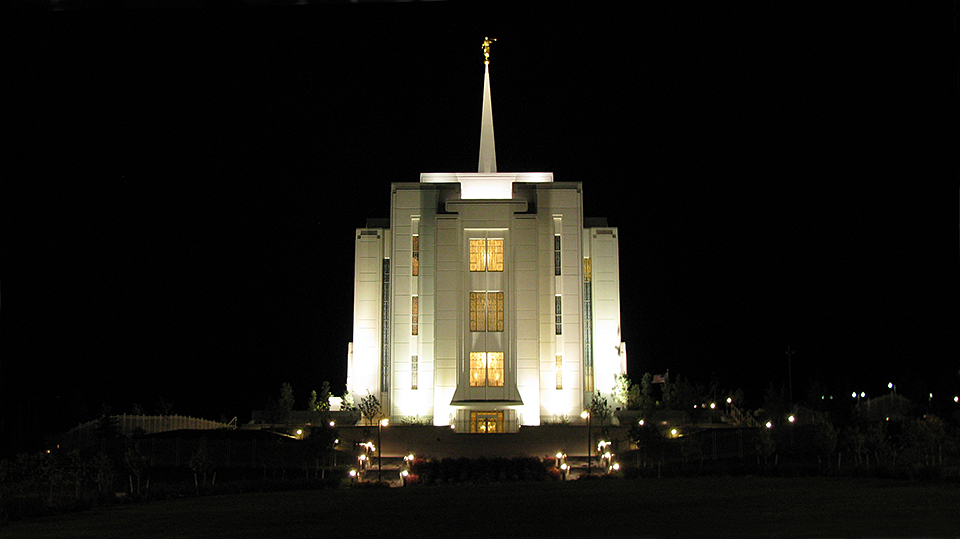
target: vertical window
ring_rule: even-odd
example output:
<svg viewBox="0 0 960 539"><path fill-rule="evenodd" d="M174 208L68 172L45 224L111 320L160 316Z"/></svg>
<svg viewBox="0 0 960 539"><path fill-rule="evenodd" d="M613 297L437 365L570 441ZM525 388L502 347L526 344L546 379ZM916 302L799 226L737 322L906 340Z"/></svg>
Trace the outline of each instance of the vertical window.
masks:
<svg viewBox="0 0 960 539"><path fill-rule="evenodd" d="M503 272L503 239L470 239L469 271L474 272Z"/></svg>
<svg viewBox="0 0 960 539"><path fill-rule="evenodd" d="M556 389L558 390L562 389L562 354L556 354L555 359L556 383Z"/></svg>
<svg viewBox="0 0 960 539"><path fill-rule="evenodd" d="M488 239L487 242L488 262L487 267L487 271L494 272L503 272L503 239Z"/></svg>
<svg viewBox="0 0 960 539"><path fill-rule="evenodd" d="M483 352L470 352L470 387L482 387L486 386L486 373L485 358L486 354Z"/></svg>
<svg viewBox="0 0 960 539"><path fill-rule="evenodd" d="M560 295L555 295L555 335L562 335L562 301Z"/></svg>
<svg viewBox="0 0 960 539"><path fill-rule="evenodd" d="M486 331L486 292L470 292L469 296L470 310L469 323L471 332Z"/></svg>
<svg viewBox="0 0 960 539"><path fill-rule="evenodd" d="M411 335L418 335L418 323L419 305L418 296L414 295L416 296L412 296L411 309Z"/></svg>
<svg viewBox="0 0 960 539"><path fill-rule="evenodd" d="M502 387L504 384L504 352L489 352L487 355L488 362L487 369L487 385L491 387Z"/></svg>
<svg viewBox="0 0 960 539"><path fill-rule="evenodd" d="M555 275L557 276L561 275L561 237L558 233L554 237L554 263Z"/></svg>
<svg viewBox="0 0 960 539"><path fill-rule="evenodd" d="M418 356L414 354L411 358L411 389L415 390L418 389Z"/></svg>
<svg viewBox="0 0 960 539"><path fill-rule="evenodd" d="M412 276L419 276L419 235L414 234L412 238Z"/></svg>
<svg viewBox="0 0 960 539"><path fill-rule="evenodd" d="M504 331L504 292L469 292L469 323L471 332L481 332L485 331L498 332Z"/></svg>
<svg viewBox="0 0 960 539"><path fill-rule="evenodd" d="M469 270L472 272L481 272L486 271L486 240L482 239L470 239L470 249Z"/></svg>

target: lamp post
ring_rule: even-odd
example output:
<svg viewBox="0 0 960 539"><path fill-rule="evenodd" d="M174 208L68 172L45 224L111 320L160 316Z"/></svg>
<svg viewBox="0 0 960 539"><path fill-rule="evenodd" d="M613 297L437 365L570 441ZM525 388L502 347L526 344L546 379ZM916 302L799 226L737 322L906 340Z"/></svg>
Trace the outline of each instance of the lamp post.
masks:
<svg viewBox="0 0 960 539"><path fill-rule="evenodd" d="M381 442L382 428L388 424L388 418L383 418L378 423L378 440L377 444L378 462L378 483L382 481L382 444Z"/></svg>
<svg viewBox="0 0 960 539"><path fill-rule="evenodd" d="M586 419L587 423L587 475L591 475L591 455L592 451L591 434L591 415L589 411L585 410L581 414L581 418Z"/></svg>

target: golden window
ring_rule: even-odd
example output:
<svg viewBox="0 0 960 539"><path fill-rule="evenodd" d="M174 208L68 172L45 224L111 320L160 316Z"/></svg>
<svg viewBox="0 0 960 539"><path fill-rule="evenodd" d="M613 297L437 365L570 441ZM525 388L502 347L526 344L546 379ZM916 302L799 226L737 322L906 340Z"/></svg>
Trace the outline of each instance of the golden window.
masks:
<svg viewBox="0 0 960 539"><path fill-rule="evenodd" d="M504 331L504 292L469 292L469 324L471 332L481 332L485 331L498 332Z"/></svg>
<svg viewBox="0 0 960 539"><path fill-rule="evenodd" d="M418 325L419 305L418 296L412 296L411 311L411 335L418 335Z"/></svg>
<svg viewBox="0 0 960 539"><path fill-rule="evenodd" d="M469 239L470 245L469 268L470 272L481 272L485 271L494 272L503 272L503 259L504 239Z"/></svg>
<svg viewBox="0 0 960 539"><path fill-rule="evenodd" d="M486 331L486 292L470 292L469 297L469 310L470 308L469 323L471 332Z"/></svg>
<svg viewBox="0 0 960 539"><path fill-rule="evenodd" d="M487 354L488 363L487 368L487 386L492 387L502 387L504 384L504 352L491 352Z"/></svg>
<svg viewBox="0 0 960 539"><path fill-rule="evenodd" d="M470 239L470 264L469 268L471 272L481 272L486 271L486 240L482 239Z"/></svg>
<svg viewBox="0 0 960 539"><path fill-rule="evenodd" d="M470 352L470 371L469 375L471 387L504 387L504 352Z"/></svg>
<svg viewBox="0 0 960 539"><path fill-rule="evenodd" d="M415 234L412 238L412 276L419 276L419 236Z"/></svg>
<svg viewBox="0 0 960 539"><path fill-rule="evenodd" d="M486 354L482 352L470 352L470 387L482 387L486 386L486 368L485 364L486 360Z"/></svg>
<svg viewBox="0 0 960 539"><path fill-rule="evenodd" d="M556 389L558 390L562 389L562 355L557 353L555 357L556 385Z"/></svg>

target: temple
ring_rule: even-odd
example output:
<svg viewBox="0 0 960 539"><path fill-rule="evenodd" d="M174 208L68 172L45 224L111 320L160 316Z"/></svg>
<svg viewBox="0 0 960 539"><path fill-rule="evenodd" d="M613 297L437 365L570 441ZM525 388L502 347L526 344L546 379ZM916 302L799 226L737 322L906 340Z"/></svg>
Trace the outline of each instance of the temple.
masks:
<svg viewBox="0 0 960 539"><path fill-rule="evenodd" d="M537 425L547 421L577 421L596 391L610 401L617 375L626 373L626 350L620 336L618 229L602 219L584 219L581 182L555 182L552 172L497 172L490 84L490 39L485 39L480 148L478 172L422 173L418 182L392 183L389 221L371 219L355 236L353 343L349 345L347 389L358 400L368 394L376 395L392 424L406 420L453 427L457 432L488 433L514 432L522 425Z"/></svg>

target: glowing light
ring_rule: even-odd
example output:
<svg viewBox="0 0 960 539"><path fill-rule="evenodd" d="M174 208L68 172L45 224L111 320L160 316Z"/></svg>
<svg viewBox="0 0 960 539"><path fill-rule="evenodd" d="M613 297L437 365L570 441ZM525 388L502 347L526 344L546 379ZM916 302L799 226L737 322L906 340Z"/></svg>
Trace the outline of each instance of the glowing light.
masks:
<svg viewBox="0 0 960 539"><path fill-rule="evenodd" d="M788 416L788 420L790 423L794 423L796 419L796 417L795 416L791 414L792 415Z"/></svg>
<svg viewBox="0 0 960 539"><path fill-rule="evenodd" d="M349 475L352 477L356 477L357 473L358 472L354 469L352 469L349 471Z"/></svg>
<svg viewBox="0 0 960 539"><path fill-rule="evenodd" d="M336 421L330 421L329 424L330 427L334 427L336 423L334 422Z"/></svg>
<svg viewBox="0 0 960 539"><path fill-rule="evenodd" d="M727 404L732 404L732 398L730 397L729 396L726 400Z"/></svg>
<svg viewBox="0 0 960 539"><path fill-rule="evenodd" d="M563 453L559 452L556 454L556 458L558 459L562 459L563 457Z"/></svg>
<svg viewBox="0 0 960 539"><path fill-rule="evenodd" d="M407 470L402 470L400 474L401 476L406 477L410 474L409 473Z"/></svg>
<svg viewBox="0 0 960 539"><path fill-rule="evenodd" d="M581 412L580 417L583 419L587 419L590 415L591 414L587 411L585 410Z"/></svg>
<svg viewBox="0 0 960 539"><path fill-rule="evenodd" d="M856 398L857 397L857 393L855 392L854 391L851 395L852 398Z"/></svg>
<svg viewBox="0 0 960 539"><path fill-rule="evenodd" d="M296 432L297 436L301 436L303 433L302 429L297 429Z"/></svg>
<svg viewBox="0 0 960 539"><path fill-rule="evenodd" d="M678 431L675 427L674 429L671 429L670 432L671 436L675 437L678 435Z"/></svg>
<svg viewBox="0 0 960 539"><path fill-rule="evenodd" d="M866 396L865 392L861 392L860 397L862 397L862 398Z"/></svg>
<svg viewBox="0 0 960 539"><path fill-rule="evenodd" d="M887 386L889 389L893 389L894 385L892 382L889 382L887 385Z"/></svg>
<svg viewBox="0 0 960 539"><path fill-rule="evenodd" d="M716 403L711 403L710 406L711 409L715 409L716 407Z"/></svg>
<svg viewBox="0 0 960 539"><path fill-rule="evenodd" d="M385 418L380 421L380 425L383 426L387 426L389 423L389 419L387 418Z"/></svg>
<svg viewBox="0 0 960 539"><path fill-rule="evenodd" d="M615 471L620 469L620 467L619 463L614 463L612 466L613 470L615 470Z"/></svg>
<svg viewBox="0 0 960 539"><path fill-rule="evenodd" d="M765 425L768 429L772 428L772 422L768 421Z"/></svg>
<svg viewBox="0 0 960 539"><path fill-rule="evenodd" d="M955 396L953 400L954 400L955 404L956 403L960 402L960 396Z"/></svg>
<svg viewBox="0 0 960 539"><path fill-rule="evenodd" d="M644 426L645 422L645 420L641 419L640 419L638 423L640 426Z"/></svg>

